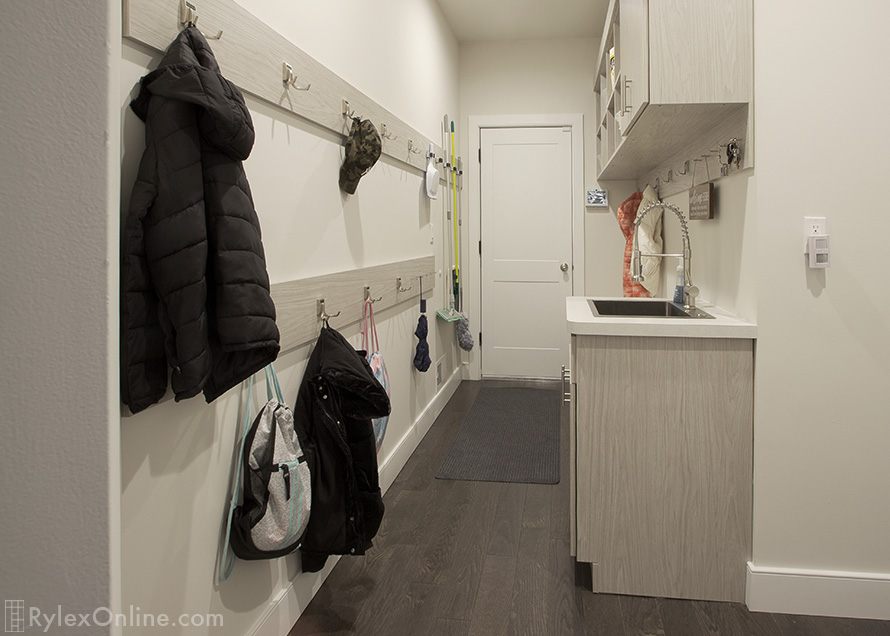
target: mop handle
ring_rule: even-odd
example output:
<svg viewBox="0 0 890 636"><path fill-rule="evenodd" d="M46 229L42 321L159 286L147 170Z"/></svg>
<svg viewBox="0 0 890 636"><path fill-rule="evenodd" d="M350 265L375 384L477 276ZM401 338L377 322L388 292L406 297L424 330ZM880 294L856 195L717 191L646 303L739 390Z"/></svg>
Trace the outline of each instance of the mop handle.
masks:
<svg viewBox="0 0 890 636"><path fill-rule="evenodd" d="M452 214L453 218L454 234L455 279L459 283L460 279L459 272L459 263L458 225L456 209L457 209L457 190L456 167L454 129L454 122L451 120L451 157L452 171L453 201L454 201Z"/></svg>

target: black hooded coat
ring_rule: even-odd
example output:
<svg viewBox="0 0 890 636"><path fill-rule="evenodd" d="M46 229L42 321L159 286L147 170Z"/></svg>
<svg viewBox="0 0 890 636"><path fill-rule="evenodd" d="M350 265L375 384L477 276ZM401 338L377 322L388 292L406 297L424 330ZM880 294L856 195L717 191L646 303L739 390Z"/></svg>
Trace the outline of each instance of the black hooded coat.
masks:
<svg viewBox="0 0 890 636"><path fill-rule="evenodd" d="M177 36L157 69L142 78L139 95L130 106L146 126L146 142L124 227L121 272L121 379L123 400L134 414L160 400L166 392L168 372L177 402L203 392L208 403L276 359L280 347L259 225L242 161L249 155L255 138L252 122L240 90L222 76L208 43L197 29L190 26Z"/></svg>
<svg viewBox="0 0 890 636"><path fill-rule="evenodd" d="M322 329L305 371L294 410L295 426L305 431L311 451L309 456L312 488L312 499L309 521L301 542L302 568L305 573L321 570L328 556L333 554L362 555L370 547L382 520L384 509L378 478L375 438L371 419L389 415L391 407L385 389L375 378L363 352L359 352L338 332L325 325Z"/></svg>

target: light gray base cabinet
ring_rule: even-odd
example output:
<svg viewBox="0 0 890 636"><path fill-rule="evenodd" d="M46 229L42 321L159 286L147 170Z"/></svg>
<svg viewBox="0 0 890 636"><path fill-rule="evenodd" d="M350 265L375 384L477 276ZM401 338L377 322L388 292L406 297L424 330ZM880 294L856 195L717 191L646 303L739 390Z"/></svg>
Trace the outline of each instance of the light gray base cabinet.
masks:
<svg viewBox="0 0 890 636"><path fill-rule="evenodd" d="M574 335L572 339L572 445L573 548L578 561L592 563L594 592L744 602L747 563L750 559L752 526L753 386L753 340L745 339L678 338Z"/></svg>

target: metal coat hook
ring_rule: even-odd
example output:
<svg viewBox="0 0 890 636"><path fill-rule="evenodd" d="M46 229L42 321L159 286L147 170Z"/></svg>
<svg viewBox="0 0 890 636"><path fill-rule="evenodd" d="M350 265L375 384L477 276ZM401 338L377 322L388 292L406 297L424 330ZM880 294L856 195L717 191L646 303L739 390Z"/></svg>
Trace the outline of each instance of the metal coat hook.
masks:
<svg viewBox="0 0 890 636"><path fill-rule="evenodd" d="M370 290L370 286L366 285L364 287L364 300L374 303L382 299L383 297L382 295L376 298L371 298Z"/></svg>
<svg viewBox="0 0 890 636"><path fill-rule="evenodd" d="M727 145L721 145L715 150L711 150L711 153L715 154L717 158L720 165L720 176L727 176L729 173L729 163L723 161L723 154L728 147L728 143Z"/></svg>
<svg viewBox="0 0 890 636"><path fill-rule="evenodd" d="M669 169L667 174L667 178L665 179L664 183L669 183L672 181L673 177L673 170Z"/></svg>
<svg viewBox="0 0 890 636"><path fill-rule="evenodd" d="M707 180L705 183L711 182L711 176L710 178L708 159L711 156L708 154L702 154L700 159L696 159L695 162L703 161L705 165L706 171L706 176ZM693 187L694 185L694 172L693 174Z"/></svg>
<svg viewBox="0 0 890 636"><path fill-rule="evenodd" d="M285 88L293 87L295 90L306 91L310 90L311 86L311 82L304 87L296 86L297 76L293 73L293 68L288 62L282 62L282 78Z"/></svg>
<svg viewBox="0 0 890 636"><path fill-rule="evenodd" d="M689 172L690 162L689 160L686 160L683 165L683 171L678 170L677 174L681 176L685 176Z"/></svg>
<svg viewBox="0 0 890 636"><path fill-rule="evenodd" d="M741 158L741 149L737 138L731 138L726 147L727 157L728 164L735 164L737 170L740 168Z"/></svg>
<svg viewBox="0 0 890 636"><path fill-rule="evenodd" d="M195 5L185 0L180 0L180 6L179 17L181 26L186 26L191 25L196 27L199 16ZM215 36L209 36L202 33L206 39L217 40L221 39L223 32L221 29Z"/></svg>
<svg viewBox="0 0 890 636"><path fill-rule="evenodd" d="M325 304L325 299L317 299L317 316L322 320L326 321L330 318L336 317L340 315L341 310L334 314L327 314Z"/></svg>
<svg viewBox="0 0 890 636"><path fill-rule="evenodd" d="M349 102L343 98L342 103L342 115L346 118L355 118L360 119L360 117L356 115L356 111L350 107Z"/></svg>
<svg viewBox="0 0 890 636"><path fill-rule="evenodd" d="M401 277L397 277L397 292L406 292L412 289L412 286L404 287L403 286Z"/></svg>
<svg viewBox="0 0 890 636"><path fill-rule="evenodd" d="M413 140L409 139L408 142L408 149L409 153L418 154L422 154L422 150L414 147Z"/></svg>
<svg viewBox="0 0 890 636"><path fill-rule="evenodd" d="M385 123L381 123L381 137L391 140L397 140L398 136L388 132L387 128Z"/></svg>

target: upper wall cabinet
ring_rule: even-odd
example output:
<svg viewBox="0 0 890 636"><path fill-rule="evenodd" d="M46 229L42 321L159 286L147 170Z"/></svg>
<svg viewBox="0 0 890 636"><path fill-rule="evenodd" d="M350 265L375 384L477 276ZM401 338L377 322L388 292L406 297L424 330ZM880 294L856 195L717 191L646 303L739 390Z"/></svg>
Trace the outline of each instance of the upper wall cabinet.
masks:
<svg viewBox="0 0 890 636"><path fill-rule="evenodd" d="M621 19L618 24L620 36L618 40L622 46L615 48L613 59L620 63L618 77L621 87L618 93L621 97L621 105L617 113L619 130L623 135L629 129L649 102L649 53L648 4L647 0L622 0L620 4Z"/></svg>
<svg viewBox="0 0 890 636"><path fill-rule="evenodd" d="M743 168L750 165L749 106L753 94L752 0L611 0L599 56L595 88L598 98L598 173L600 179L644 179L663 169L684 173L688 168L687 163L733 137L748 141Z"/></svg>

